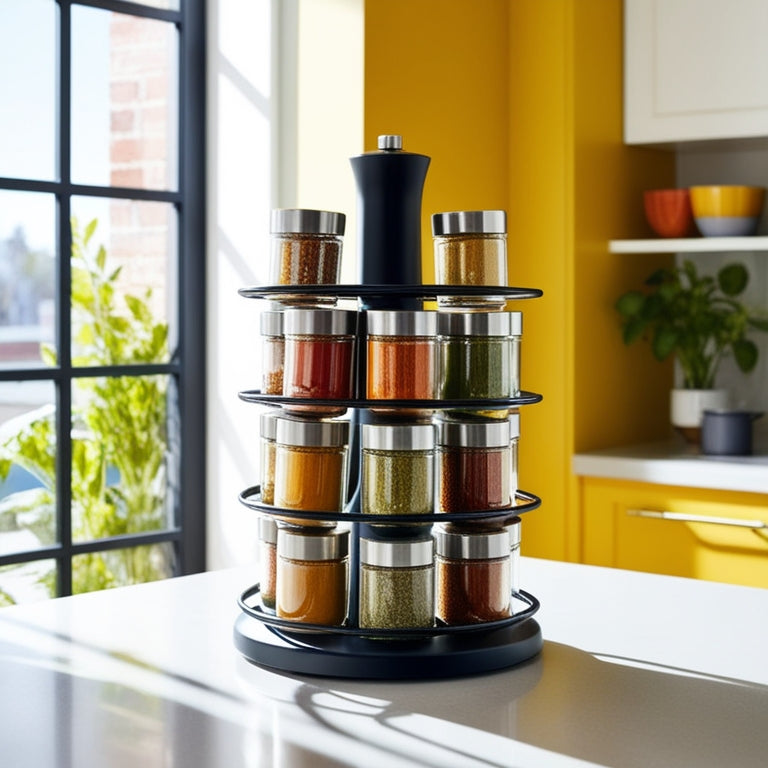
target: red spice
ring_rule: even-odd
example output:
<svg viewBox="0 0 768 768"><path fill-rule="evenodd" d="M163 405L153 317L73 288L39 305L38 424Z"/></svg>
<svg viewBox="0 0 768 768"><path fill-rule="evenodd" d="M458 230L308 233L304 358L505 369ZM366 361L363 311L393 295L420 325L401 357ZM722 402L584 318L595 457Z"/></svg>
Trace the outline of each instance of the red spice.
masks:
<svg viewBox="0 0 768 768"><path fill-rule="evenodd" d="M441 468L439 501L441 511L448 512L472 511L507 507L511 505L510 488L509 450L484 448L471 449L463 448L440 448Z"/></svg>
<svg viewBox="0 0 768 768"><path fill-rule="evenodd" d="M511 593L510 564L509 557L484 560L469 560L463 561L437 557L438 598L437 603L437 616L448 624L466 624L499 620L510 616Z"/></svg>
<svg viewBox="0 0 768 768"><path fill-rule="evenodd" d="M368 340L367 394L370 399L430 399L434 397L435 351L433 339L418 337L382 337Z"/></svg>
<svg viewBox="0 0 768 768"><path fill-rule="evenodd" d="M351 337L344 338L315 336L293 337L286 340L286 355L284 379L284 395L295 398L340 399L348 399L352 397L352 375L353 341Z"/></svg>

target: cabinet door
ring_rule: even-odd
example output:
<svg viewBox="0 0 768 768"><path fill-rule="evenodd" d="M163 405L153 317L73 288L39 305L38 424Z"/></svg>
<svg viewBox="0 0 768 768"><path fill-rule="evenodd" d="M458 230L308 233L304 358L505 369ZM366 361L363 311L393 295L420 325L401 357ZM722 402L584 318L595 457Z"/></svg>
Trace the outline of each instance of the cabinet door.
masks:
<svg viewBox="0 0 768 768"><path fill-rule="evenodd" d="M736 493L589 478L581 478L582 506L584 525L584 562L628 569L768 588L768 495ZM671 513L666 519L660 513Z"/></svg>
<svg viewBox="0 0 768 768"><path fill-rule="evenodd" d="M697 140L768 136L768 1L759 0L625 0L624 133L626 143L661 143Z"/></svg>

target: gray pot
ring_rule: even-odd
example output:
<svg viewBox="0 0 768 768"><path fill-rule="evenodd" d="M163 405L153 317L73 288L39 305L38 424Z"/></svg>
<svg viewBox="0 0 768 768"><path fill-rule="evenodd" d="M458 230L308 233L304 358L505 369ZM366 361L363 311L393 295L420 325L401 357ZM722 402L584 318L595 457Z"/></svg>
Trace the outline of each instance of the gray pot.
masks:
<svg viewBox="0 0 768 768"><path fill-rule="evenodd" d="M701 431L701 452L708 455L750 455L752 451L753 422L764 414L763 413L743 410L704 410Z"/></svg>

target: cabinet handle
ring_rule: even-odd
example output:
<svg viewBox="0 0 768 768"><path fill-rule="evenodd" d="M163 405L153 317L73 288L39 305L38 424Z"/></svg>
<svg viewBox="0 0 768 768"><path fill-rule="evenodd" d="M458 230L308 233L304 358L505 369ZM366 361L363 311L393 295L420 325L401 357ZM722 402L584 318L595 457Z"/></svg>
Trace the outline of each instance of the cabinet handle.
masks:
<svg viewBox="0 0 768 768"><path fill-rule="evenodd" d="M627 509L626 514L632 516L686 522L703 523L744 528L755 530L768 529L768 523L758 520L733 519L729 518L699 515L666 511L642 509Z"/></svg>

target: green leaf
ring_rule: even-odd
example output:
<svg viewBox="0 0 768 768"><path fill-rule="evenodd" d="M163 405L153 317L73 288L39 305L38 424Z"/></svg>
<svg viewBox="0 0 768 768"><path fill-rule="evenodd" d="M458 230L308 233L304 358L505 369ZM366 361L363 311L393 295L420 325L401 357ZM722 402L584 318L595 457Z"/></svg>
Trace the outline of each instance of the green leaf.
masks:
<svg viewBox="0 0 768 768"><path fill-rule="evenodd" d="M646 286L658 286L669 280L670 274L668 270L661 268L654 271L645 281Z"/></svg>
<svg viewBox="0 0 768 768"><path fill-rule="evenodd" d="M149 309L145 303L140 299L134 296L127 295L124 297L127 305L133 316L142 323L149 324L151 323L153 318Z"/></svg>
<svg viewBox="0 0 768 768"><path fill-rule="evenodd" d="M623 342L628 345L642 337L646 327L646 323L641 317L632 317L624 324L623 333Z"/></svg>
<svg viewBox="0 0 768 768"><path fill-rule="evenodd" d="M747 321L750 326L759 330L768 332L768 318L749 317Z"/></svg>
<svg viewBox="0 0 768 768"><path fill-rule="evenodd" d="M53 345L41 342L40 349L41 358L44 364L50 367L55 367L57 364L57 352Z"/></svg>
<svg viewBox="0 0 768 768"><path fill-rule="evenodd" d="M755 368L758 358L758 349L754 342L748 339L740 339L733 342L732 347L736 363L740 370L745 373L749 373Z"/></svg>
<svg viewBox="0 0 768 768"><path fill-rule="evenodd" d="M633 317L641 313L645 299L644 294L639 291L634 290L626 293L617 300L615 307L620 314L625 317Z"/></svg>
<svg viewBox="0 0 768 768"><path fill-rule="evenodd" d="M749 274L746 268L741 264L734 263L723 267L718 273L718 284L722 292L727 296L735 296L743 292L747 285L749 280Z"/></svg>
<svg viewBox="0 0 768 768"><path fill-rule="evenodd" d="M83 244L87 246L98 225L98 219L95 218L90 221L85 230L83 234ZM77 227L73 225L73 230Z"/></svg>
<svg viewBox="0 0 768 768"><path fill-rule="evenodd" d="M92 311L95 301L93 286L90 274L87 270L79 267L73 267L71 273L71 296L72 304L77 307L88 311Z"/></svg>
<svg viewBox="0 0 768 768"><path fill-rule="evenodd" d="M662 327L657 329L652 340L652 350L655 357L661 361L666 359L677 347L679 340L679 335L677 330L673 328Z"/></svg>
<svg viewBox="0 0 768 768"><path fill-rule="evenodd" d="M96 258L96 263L100 271L103 272L104 270L107 255L106 250L103 245L99 247Z"/></svg>

